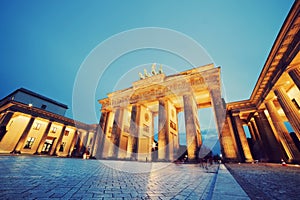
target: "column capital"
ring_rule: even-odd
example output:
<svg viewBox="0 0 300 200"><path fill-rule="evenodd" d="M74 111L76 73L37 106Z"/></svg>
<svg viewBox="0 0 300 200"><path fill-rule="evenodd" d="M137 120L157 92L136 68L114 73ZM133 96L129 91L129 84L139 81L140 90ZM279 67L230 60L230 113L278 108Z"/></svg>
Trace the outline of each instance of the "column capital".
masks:
<svg viewBox="0 0 300 200"><path fill-rule="evenodd" d="M1 119L3 121L0 121L0 125L2 126L6 126L8 124L14 113L13 111L7 111L4 117Z"/></svg>
<svg viewBox="0 0 300 200"><path fill-rule="evenodd" d="M291 66L289 70L288 69L288 73L291 78L295 84L298 88L300 91L300 66L299 68L300 64L300 63L296 63L295 65Z"/></svg>
<svg viewBox="0 0 300 200"><path fill-rule="evenodd" d="M220 86L213 83L211 85L210 83L208 87L209 91L216 90L221 91L220 88Z"/></svg>
<svg viewBox="0 0 300 200"><path fill-rule="evenodd" d="M253 115L253 117L257 117L258 115L258 111L256 111Z"/></svg>
<svg viewBox="0 0 300 200"><path fill-rule="evenodd" d="M275 85L272 90L274 91L274 94L276 90L283 89L283 87L284 83L280 83L282 84ZM275 93L275 95L276 95L276 94Z"/></svg>
<svg viewBox="0 0 300 200"><path fill-rule="evenodd" d="M274 91L275 95L278 97L278 101L285 114L287 118L291 124L298 138L300 139L300 126L299 122L300 120L300 116L299 112L297 108L292 101L286 92L282 87L280 87Z"/></svg>
<svg viewBox="0 0 300 200"><path fill-rule="evenodd" d="M286 68L286 72L289 72L295 69L299 69L300 63L300 62L296 63L295 63L291 65L290 65Z"/></svg>
<svg viewBox="0 0 300 200"><path fill-rule="evenodd" d="M234 116L239 116L240 112L240 110L231 110L231 111L232 116L236 117Z"/></svg>
<svg viewBox="0 0 300 200"><path fill-rule="evenodd" d="M110 111L107 109L101 109L101 113L106 113Z"/></svg>
<svg viewBox="0 0 300 200"><path fill-rule="evenodd" d="M252 117L249 122L255 122L254 118ZM257 112L256 115L258 115ZM254 113L254 115L255 115L255 114Z"/></svg>

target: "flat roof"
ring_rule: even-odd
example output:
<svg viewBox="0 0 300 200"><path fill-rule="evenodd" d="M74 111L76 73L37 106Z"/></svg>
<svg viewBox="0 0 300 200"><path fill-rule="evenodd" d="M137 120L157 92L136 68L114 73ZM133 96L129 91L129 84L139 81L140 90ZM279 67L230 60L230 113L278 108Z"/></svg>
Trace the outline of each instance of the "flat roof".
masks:
<svg viewBox="0 0 300 200"><path fill-rule="evenodd" d="M1 102L7 98L11 96L12 96L18 92L22 92L38 98L49 102L61 107L66 108L64 109L68 109L68 106L65 104L61 103L49 98L39 94L27 89L23 88L20 88L16 90L2 99L0 101Z"/></svg>

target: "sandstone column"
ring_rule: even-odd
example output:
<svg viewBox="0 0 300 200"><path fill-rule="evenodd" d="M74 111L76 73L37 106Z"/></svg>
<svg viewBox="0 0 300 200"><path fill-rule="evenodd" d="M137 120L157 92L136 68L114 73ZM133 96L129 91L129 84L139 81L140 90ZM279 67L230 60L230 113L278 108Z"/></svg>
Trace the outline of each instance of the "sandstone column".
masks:
<svg viewBox="0 0 300 200"><path fill-rule="evenodd" d="M37 155L41 154L42 149L44 145L45 141L47 137L52 124L52 121L48 122L48 124L43 134L38 146L36 151L35 154L39 154Z"/></svg>
<svg viewBox="0 0 300 200"><path fill-rule="evenodd" d="M0 129L0 142L4 136L5 135L7 131L7 127L6 127L12 117L14 113L12 112L7 112L4 117L2 121L1 120Z"/></svg>
<svg viewBox="0 0 300 200"><path fill-rule="evenodd" d="M168 104L167 100L163 99L159 99L159 104L158 123L158 132L158 160L162 160L163 161L169 160L169 146L168 148L169 143L168 139L169 129L169 124L168 108Z"/></svg>
<svg viewBox="0 0 300 200"><path fill-rule="evenodd" d="M224 99L222 99L221 95L221 91L219 87L215 87L217 88L211 88L210 91L210 95L212 103L212 105L214 112L218 132L219 136L220 136L221 133L225 122L226 116L226 107Z"/></svg>
<svg viewBox="0 0 300 200"><path fill-rule="evenodd" d="M257 126L254 118L251 118L250 121L251 126L253 130L254 136L255 134L256 141L261 142L262 142L262 140ZM255 116L259 115L257 114L257 113L253 115ZM260 147L263 149L263 146Z"/></svg>
<svg viewBox="0 0 300 200"><path fill-rule="evenodd" d="M227 116L226 111L226 104L223 98L222 98L219 80L218 79L218 83L211 83L210 86L210 96L214 113L218 134L222 150L222 152L224 155L224 159L230 161L234 161L238 160L241 161L241 154L238 150L237 142L234 136L234 131L232 126L232 122L229 116Z"/></svg>
<svg viewBox="0 0 300 200"><path fill-rule="evenodd" d="M0 124L2 125L0 126L6 126L12 117L14 113L15 112L8 111L3 118Z"/></svg>
<svg viewBox="0 0 300 200"><path fill-rule="evenodd" d="M99 144L97 152L99 152L99 157L101 158L106 157L103 154L105 141L107 140L106 135L107 124L108 118L108 112L102 110L100 119L99 124L97 128L97 134L99 138Z"/></svg>
<svg viewBox="0 0 300 200"><path fill-rule="evenodd" d="M245 162L252 162L253 160L252 156L247 139L243 127L241 120L239 116L239 112L233 112L232 114L235 126L236 126L237 135L240 141L240 144L245 158Z"/></svg>
<svg viewBox="0 0 300 200"><path fill-rule="evenodd" d="M86 132L84 132L81 130L82 131L78 131L78 136L77 145L76 143L77 148L76 151L78 155L82 155L83 153L82 151L83 147L83 143Z"/></svg>
<svg viewBox="0 0 300 200"><path fill-rule="evenodd" d="M177 131L176 129L177 137L176 142L174 139L175 145L176 143L175 148L174 155L174 159L178 159L179 155L178 153L179 151L180 145L179 136L179 132L178 127L179 129L178 118L178 112L177 109L175 113L176 117L176 125Z"/></svg>
<svg viewBox="0 0 300 200"><path fill-rule="evenodd" d="M291 137L289 134L289 133L275 107L273 102L271 101L269 101L265 103L265 104L270 116L276 131L280 139L280 141L290 160L300 160L300 154Z"/></svg>
<svg viewBox="0 0 300 200"><path fill-rule="evenodd" d="M87 132L84 145L85 147L85 151L89 150L88 149L89 142L88 144L89 141L89 138L91 134L90 131L87 131Z"/></svg>
<svg viewBox="0 0 300 200"><path fill-rule="evenodd" d="M69 156L73 156L73 151L76 144L76 142L78 139L78 133L76 129L74 132L73 138L69 149L68 157Z"/></svg>
<svg viewBox="0 0 300 200"><path fill-rule="evenodd" d="M230 122L229 124L230 120L226 119L226 104L223 98L222 98L220 86L220 82L219 77L217 83L211 83L210 94L210 96L214 113L218 134L223 151L222 153L225 153L224 158L224 159L233 160L237 159L240 160L240 153L237 148L236 150L237 145L236 140L230 140L233 142L229 142L230 136L230 135L235 134L230 130L232 124ZM233 145L235 149L231 149ZM230 134L227 134L229 130Z"/></svg>
<svg viewBox="0 0 300 200"><path fill-rule="evenodd" d="M262 160L267 160L267 155L259 132L255 121L254 118L251 118L249 123L252 128L254 136L255 136L254 150L254 152L253 152L255 155L256 156L255 159ZM253 115L255 116L259 115L257 113Z"/></svg>
<svg viewBox="0 0 300 200"><path fill-rule="evenodd" d="M195 101L192 95L188 94L184 95L183 96L184 107L184 111L186 130L186 138L187 148L188 158L191 162L192 161L196 160L198 156L197 154L198 150L197 137L197 131L196 126L197 120L195 114L196 114L194 110L196 105Z"/></svg>
<svg viewBox="0 0 300 200"><path fill-rule="evenodd" d="M251 136L251 138L255 143L257 141L256 137L255 132L251 123L252 122L248 122L247 126Z"/></svg>
<svg viewBox="0 0 300 200"><path fill-rule="evenodd" d="M123 108L117 108L115 113L113 125L112 130L112 136L111 140L112 144L112 157L114 158L118 158L119 147L121 132L122 132L123 116L123 112L124 112Z"/></svg>
<svg viewBox="0 0 300 200"><path fill-rule="evenodd" d="M91 157L96 157L98 148L99 148L100 143L99 128L100 130L99 125L100 124L98 124L96 129L94 133L93 131L93 139L92 146L90 154Z"/></svg>
<svg viewBox="0 0 300 200"><path fill-rule="evenodd" d="M156 161L157 159L157 152L156 145L154 141L154 133L155 135L154 130L154 113L152 113L152 125L151 123L152 128L151 126L152 133L151 142L152 140L151 147L151 161Z"/></svg>
<svg viewBox="0 0 300 200"><path fill-rule="evenodd" d="M128 153L127 158L135 160L139 159L138 158L138 143L140 128L140 118L141 106L136 104L132 106L131 114L131 118L129 130L130 133L128 139L128 145L127 150L128 148Z"/></svg>
<svg viewBox="0 0 300 200"><path fill-rule="evenodd" d="M258 112L257 110L258 115L255 115L254 118L256 124L259 131L262 142L262 144L267 155L267 157L268 161L273 162L280 162L283 157L283 154L281 150L278 142L274 134L267 118L263 110L259 110Z"/></svg>
<svg viewBox="0 0 300 200"><path fill-rule="evenodd" d="M114 124L110 124L114 122L111 122L111 120L114 115L114 113L113 111L109 111L107 115L108 115L106 121L104 122L105 124L103 131L102 129L104 136L103 134L104 139L102 140L103 142L102 150L100 152L101 157L103 158L107 158L112 156L112 154L111 150L113 145L112 140L112 125Z"/></svg>
<svg viewBox="0 0 300 200"><path fill-rule="evenodd" d="M251 147L250 147L252 155L254 160L258 160L260 156L258 156L259 154L259 147L258 140L257 140L254 128L251 123L250 120L247 124L247 126L251 136Z"/></svg>
<svg viewBox="0 0 300 200"><path fill-rule="evenodd" d="M52 155L55 156L57 156L62 142L66 127L66 125L64 125L61 131L60 135L56 144L56 146Z"/></svg>
<svg viewBox="0 0 300 200"><path fill-rule="evenodd" d="M300 90L300 69L299 67L295 67L297 68L294 68L288 71L289 76L291 77L294 83L295 83L299 90Z"/></svg>
<svg viewBox="0 0 300 200"><path fill-rule="evenodd" d="M235 138L231 120L229 114L226 114L226 118L223 126L221 134L219 136L219 140L220 142L222 155L225 160L225 161L234 162L242 162L240 154L238 150L237 143Z"/></svg>
<svg viewBox="0 0 300 200"><path fill-rule="evenodd" d="M277 97L278 101L280 104L286 116L294 130L299 140L300 140L300 116L299 112L282 87L279 87L274 89L274 92Z"/></svg>
<svg viewBox="0 0 300 200"><path fill-rule="evenodd" d="M28 123L19 140L16 146L12 152L10 153L21 153L21 149L23 148L25 141L26 140L31 128L33 123L35 119L35 117L31 117L31 118Z"/></svg>

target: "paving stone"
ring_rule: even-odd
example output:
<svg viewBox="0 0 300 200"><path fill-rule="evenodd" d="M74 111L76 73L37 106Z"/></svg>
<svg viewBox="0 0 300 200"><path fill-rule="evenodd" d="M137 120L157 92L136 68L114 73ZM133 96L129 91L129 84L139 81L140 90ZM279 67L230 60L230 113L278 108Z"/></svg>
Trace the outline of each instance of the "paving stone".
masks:
<svg viewBox="0 0 300 200"><path fill-rule="evenodd" d="M177 165L170 163L147 163L139 162L86 160L78 159L70 159L53 157L15 156L0 156L0 195L5 199L90 199L190 199L200 199L205 194L209 194L208 188L212 188L212 181L218 169L218 165L209 166L210 173L197 165ZM141 171L142 169L155 168L163 165L167 166L151 171ZM126 170L122 171L115 167L124 166ZM129 168L136 169L133 173L128 171ZM4 162L6 167L2 167ZM285 190L280 192L284 194Z"/></svg>
<svg viewBox="0 0 300 200"><path fill-rule="evenodd" d="M251 199L281 199L298 200L300 196L300 167L296 165L284 166L278 164L262 163L257 164L225 164L233 176L246 192Z"/></svg>
<svg viewBox="0 0 300 200"><path fill-rule="evenodd" d="M103 194L94 194L93 197L98 198L103 198L101 197L105 198L104 197L108 198L112 198L113 196L113 194L112 193L108 194L109 193L105 193Z"/></svg>

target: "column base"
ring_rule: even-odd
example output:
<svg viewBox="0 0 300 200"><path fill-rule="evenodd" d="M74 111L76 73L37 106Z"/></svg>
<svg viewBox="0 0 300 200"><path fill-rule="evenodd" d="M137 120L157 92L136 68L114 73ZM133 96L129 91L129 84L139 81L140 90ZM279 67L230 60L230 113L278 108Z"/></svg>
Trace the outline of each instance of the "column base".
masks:
<svg viewBox="0 0 300 200"><path fill-rule="evenodd" d="M246 158L245 163L253 163L255 161L252 159L247 159Z"/></svg>
<svg viewBox="0 0 300 200"><path fill-rule="evenodd" d="M165 159L157 159L157 162L171 162L169 160Z"/></svg>
<svg viewBox="0 0 300 200"><path fill-rule="evenodd" d="M21 154L21 151L15 150L14 149L13 151L9 153L13 154Z"/></svg>
<svg viewBox="0 0 300 200"><path fill-rule="evenodd" d="M295 164L300 164L300 160L298 159L290 159L286 162L288 163Z"/></svg>

